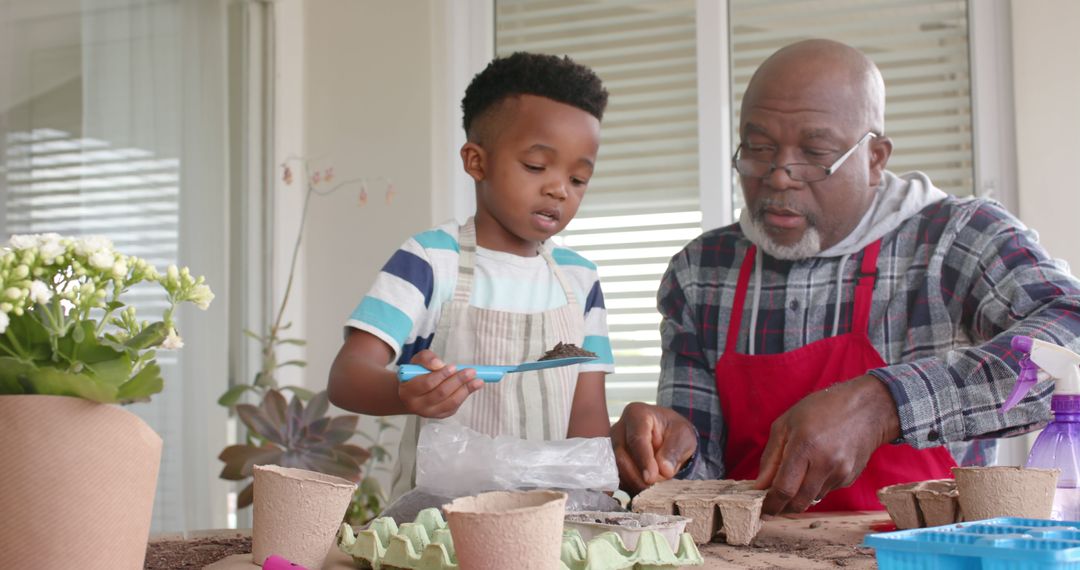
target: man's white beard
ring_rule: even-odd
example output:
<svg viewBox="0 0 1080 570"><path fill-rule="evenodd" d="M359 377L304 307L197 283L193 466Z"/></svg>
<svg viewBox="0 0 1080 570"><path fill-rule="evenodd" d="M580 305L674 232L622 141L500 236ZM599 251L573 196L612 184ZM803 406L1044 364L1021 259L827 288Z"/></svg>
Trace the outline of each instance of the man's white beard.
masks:
<svg viewBox="0 0 1080 570"><path fill-rule="evenodd" d="M742 230L748 239L763 250L767 254L777 259L790 260L800 260L815 256L821 252L821 241L820 234L815 226L811 225L807 227L799 241L790 245L783 245L775 242L768 234L761 219L751 214L749 207L744 207L740 215L739 223Z"/></svg>

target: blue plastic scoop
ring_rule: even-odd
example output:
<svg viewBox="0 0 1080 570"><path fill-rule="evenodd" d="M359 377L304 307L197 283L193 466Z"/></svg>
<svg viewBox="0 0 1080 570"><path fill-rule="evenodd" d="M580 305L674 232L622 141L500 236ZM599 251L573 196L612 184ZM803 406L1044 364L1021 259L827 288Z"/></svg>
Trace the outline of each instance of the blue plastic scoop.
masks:
<svg viewBox="0 0 1080 570"><path fill-rule="evenodd" d="M517 365L494 366L482 365L458 365L457 370L472 369L476 371L476 377L486 382L499 382L505 374L531 371L577 364L597 359L592 356L581 356L528 362ZM420 375L427 374L429 370L419 365L407 364L400 366L397 373L399 380L403 382Z"/></svg>

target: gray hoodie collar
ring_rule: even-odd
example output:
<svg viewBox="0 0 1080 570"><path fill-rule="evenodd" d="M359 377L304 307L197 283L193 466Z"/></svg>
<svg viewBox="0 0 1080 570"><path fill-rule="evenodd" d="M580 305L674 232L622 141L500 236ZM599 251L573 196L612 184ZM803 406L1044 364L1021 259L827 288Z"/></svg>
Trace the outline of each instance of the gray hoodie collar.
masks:
<svg viewBox="0 0 1080 570"><path fill-rule="evenodd" d="M871 243L891 232L926 207L947 198L947 194L933 185L927 175L921 172L913 171L898 175L885 170L881 184L875 191L875 197L870 207L856 228L838 243L820 253L815 257L834 257L856 253Z"/></svg>

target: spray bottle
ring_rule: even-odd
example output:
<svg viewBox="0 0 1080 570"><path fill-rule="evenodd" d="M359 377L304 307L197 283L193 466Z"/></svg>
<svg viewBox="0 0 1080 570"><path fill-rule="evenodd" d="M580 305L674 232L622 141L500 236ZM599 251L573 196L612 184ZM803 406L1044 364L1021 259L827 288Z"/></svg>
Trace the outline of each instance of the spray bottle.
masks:
<svg viewBox="0 0 1080 570"><path fill-rule="evenodd" d="M1002 407L1002 413L1016 405L1037 382L1051 378L1056 382L1051 401L1052 420L1037 438L1029 455L1026 466L1040 468L1057 468L1061 470L1054 499L1051 518L1057 520L1080 520L1080 355L1057 345L1025 336L1014 336L1011 341L1012 349L1025 353L1020 362L1021 369L1014 389Z"/></svg>

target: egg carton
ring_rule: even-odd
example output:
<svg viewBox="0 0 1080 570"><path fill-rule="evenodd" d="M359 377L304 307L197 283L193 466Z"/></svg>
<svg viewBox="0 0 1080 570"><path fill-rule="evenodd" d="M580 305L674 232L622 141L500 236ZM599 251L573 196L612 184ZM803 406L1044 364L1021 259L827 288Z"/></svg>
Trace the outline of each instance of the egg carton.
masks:
<svg viewBox="0 0 1080 570"><path fill-rule="evenodd" d="M727 544L748 546L761 528L761 511L766 492L752 489L754 481L716 480L669 480L655 484L634 498L630 508L635 512L668 515L679 515L693 519L685 528L697 544L709 543L720 532L724 533Z"/></svg>
<svg viewBox="0 0 1080 570"><path fill-rule="evenodd" d="M366 529L356 532L347 524L342 524L338 538L338 547L354 559L359 568L379 570L459 570L449 529L438 509L430 508L420 512L414 522L397 525L389 516L377 519ZM654 531L645 531L639 536L635 549L627 548L620 536L612 532L603 533L588 541L583 540L578 530L564 530L560 558L560 570L657 570L704 564L703 560L691 536L683 533L674 552L667 538Z"/></svg>

